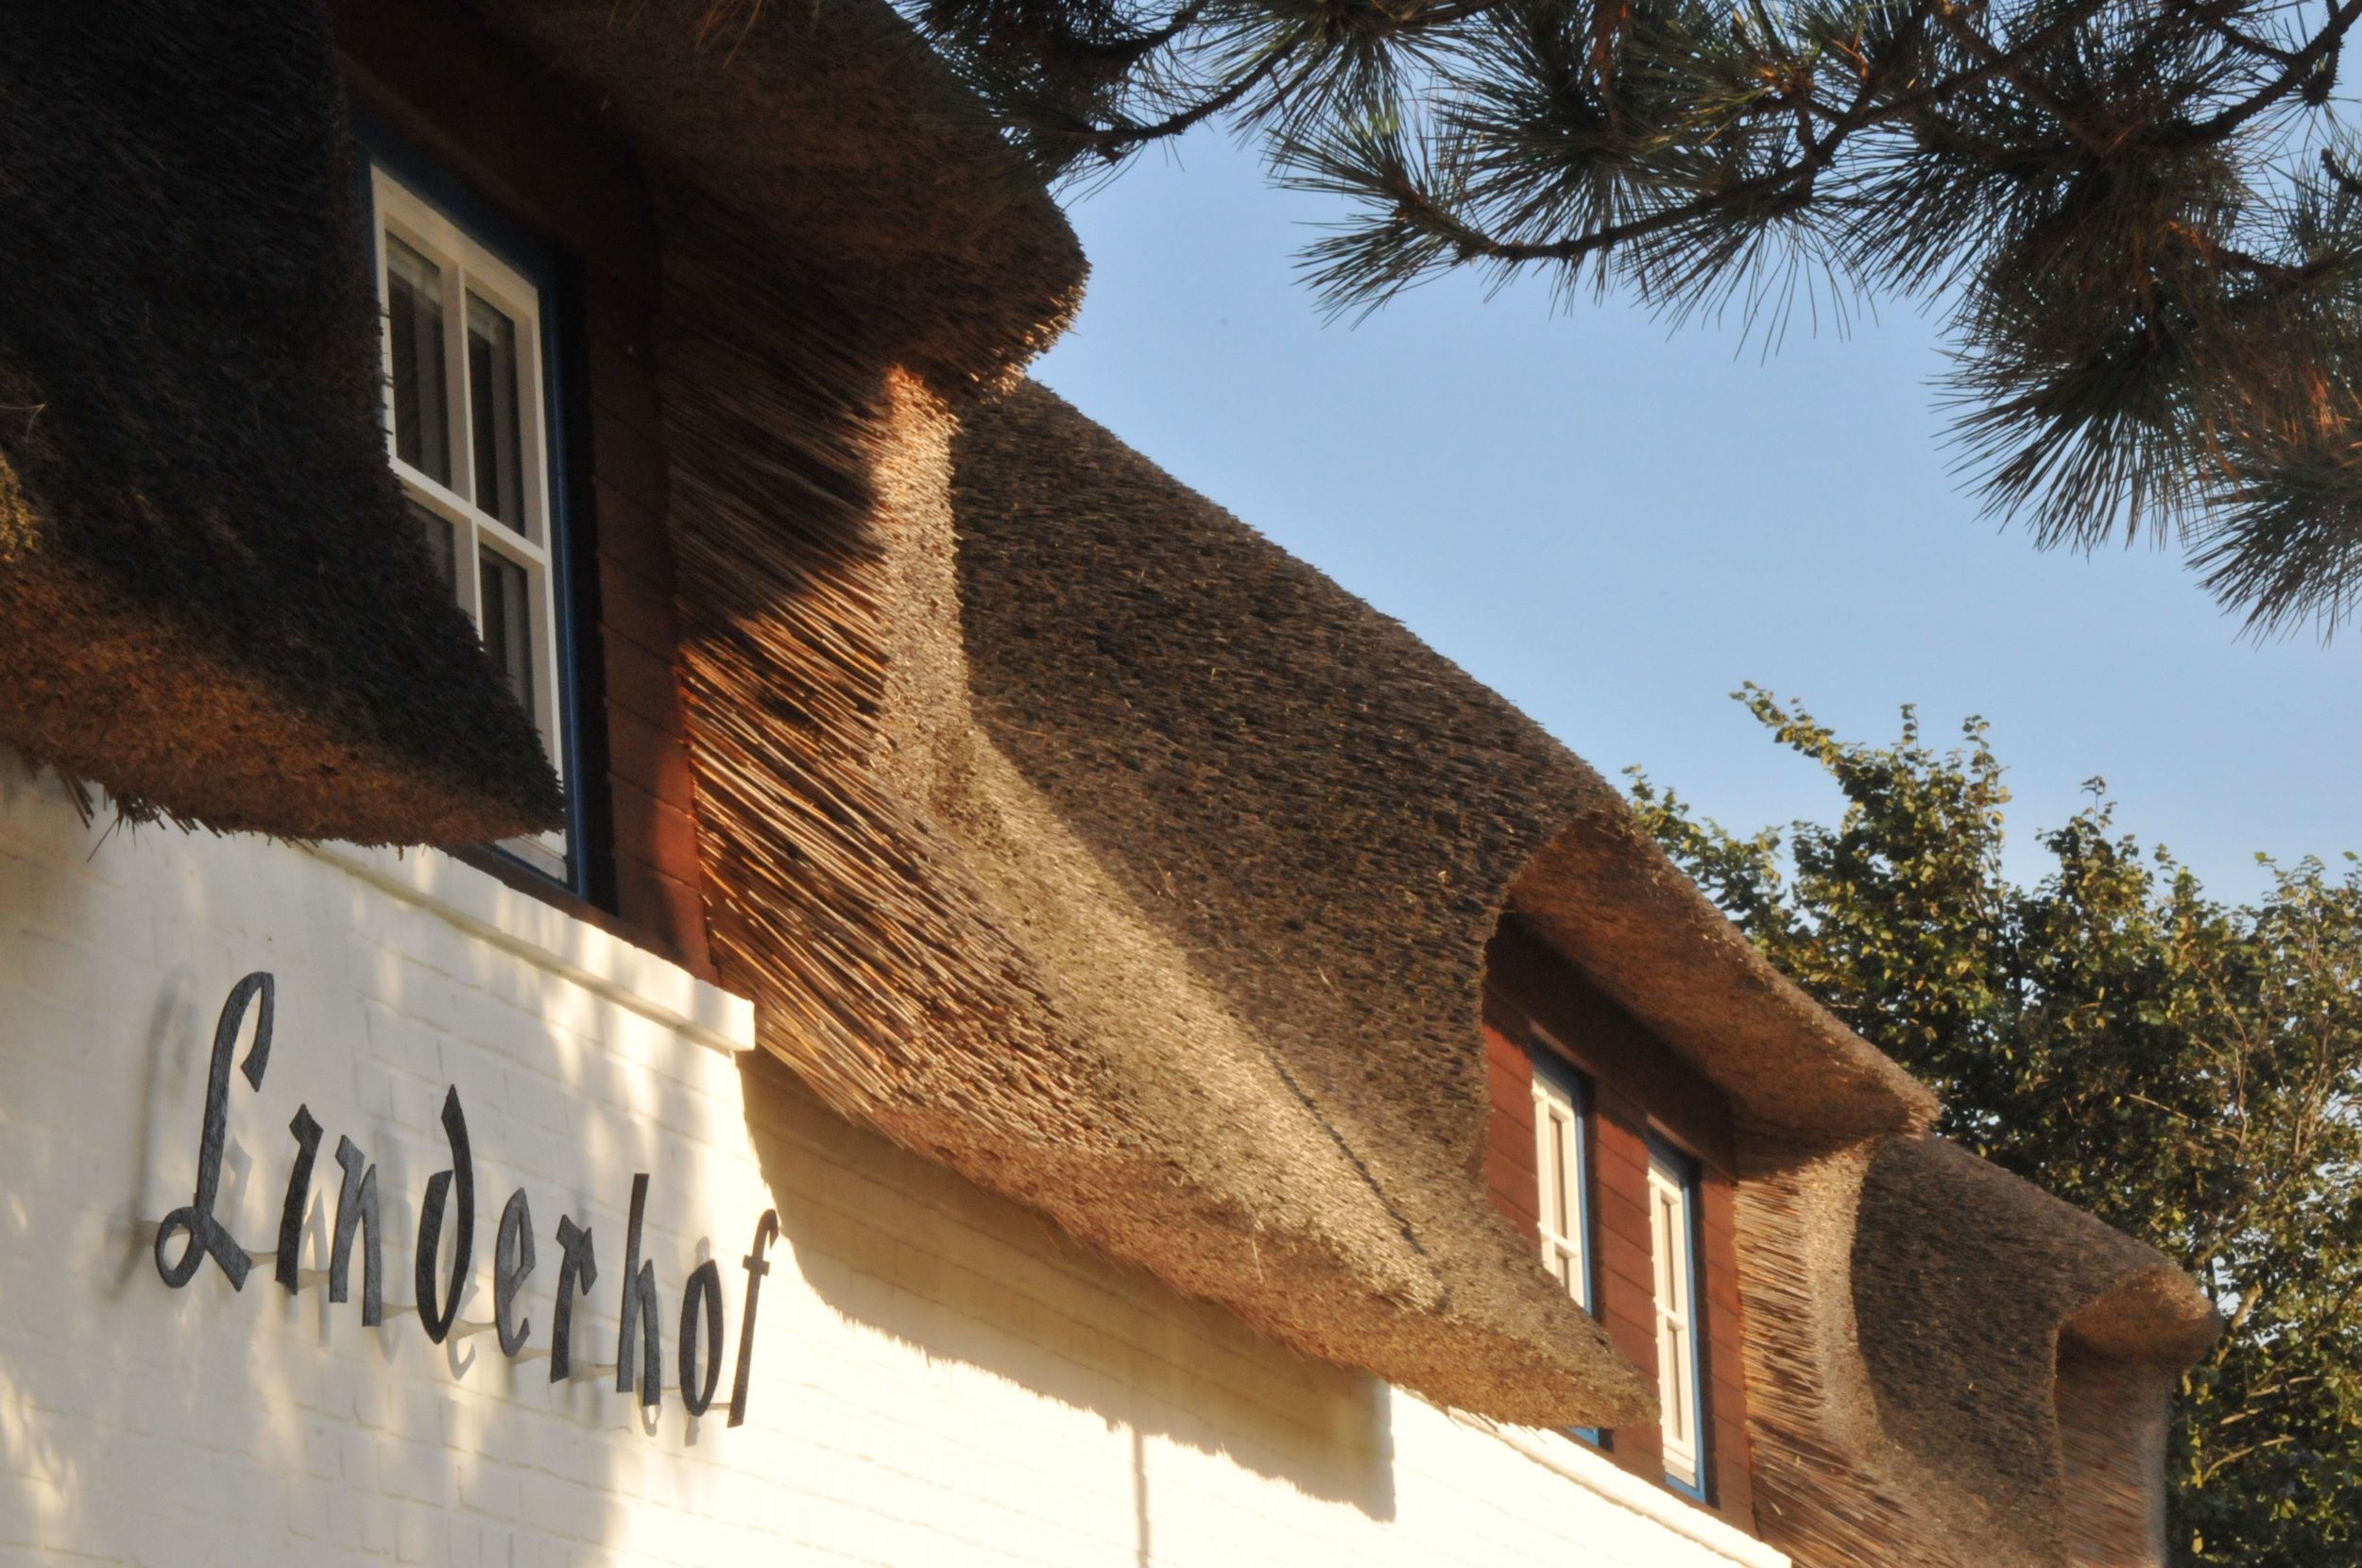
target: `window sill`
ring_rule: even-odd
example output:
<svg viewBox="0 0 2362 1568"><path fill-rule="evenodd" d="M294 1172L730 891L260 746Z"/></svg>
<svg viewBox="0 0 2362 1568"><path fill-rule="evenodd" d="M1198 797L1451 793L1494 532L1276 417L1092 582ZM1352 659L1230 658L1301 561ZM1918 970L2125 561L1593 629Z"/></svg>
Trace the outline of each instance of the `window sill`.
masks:
<svg viewBox="0 0 2362 1568"><path fill-rule="evenodd" d="M1779 1550L1712 1515L1685 1495L1652 1484L1620 1469L1604 1454L1586 1447L1576 1440L1507 1426L1454 1408L1443 1411L1455 1423L1484 1434L1573 1483L1745 1568L1792 1568L1791 1559Z"/></svg>
<svg viewBox="0 0 2362 1568"><path fill-rule="evenodd" d="M366 848L343 843L305 845L306 852L479 939L584 987L717 1051L735 1055L756 1045L752 1002L729 994L617 930L597 912L515 867L505 867L485 851Z"/></svg>
<svg viewBox="0 0 2362 1568"><path fill-rule="evenodd" d="M479 845L462 845L439 851L493 878L514 891L542 902L571 917L688 971L700 980L715 983L719 979L710 966L693 963L676 946L656 934L586 900L521 861L492 848Z"/></svg>

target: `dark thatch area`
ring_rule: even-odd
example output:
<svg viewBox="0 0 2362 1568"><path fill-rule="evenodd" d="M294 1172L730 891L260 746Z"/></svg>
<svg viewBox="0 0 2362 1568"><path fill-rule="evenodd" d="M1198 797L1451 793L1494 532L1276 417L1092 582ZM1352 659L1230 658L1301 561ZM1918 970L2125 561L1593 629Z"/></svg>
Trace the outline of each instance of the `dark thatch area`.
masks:
<svg viewBox="0 0 2362 1568"><path fill-rule="evenodd" d="M846 310L867 364L899 366L955 402L999 385L1058 335L1080 303L1085 266L1078 243L1052 200L1003 149L974 101L883 0L468 0L486 23L548 68L639 152L659 193L687 190L727 207L786 271L824 285Z"/></svg>
<svg viewBox="0 0 2362 1568"><path fill-rule="evenodd" d="M0 690L0 741L109 790L125 808L227 827L373 842L476 841L556 824L563 808L536 736L437 585L401 511L380 435L376 316L323 14L317 5L197 7L163 0L14 8L0 60L0 633L10 665Z"/></svg>
<svg viewBox="0 0 2362 1568"><path fill-rule="evenodd" d="M12 242L0 257L0 632L16 656L0 698L0 741L109 790L128 810L232 828L374 842L472 843L556 823L563 808L537 741L419 556L382 456L375 310L354 215L347 139L323 6L192 8L182 0L129 0L114 7L21 7L0 61L0 217ZM864 365L903 365L954 399L995 385L1056 333L1079 299L1082 262L1070 231L1039 188L1026 184L942 71L882 2L847 0L819 9L729 0L484 0L473 9L632 143L658 186L686 202L720 199L761 243L847 305Z"/></svg>

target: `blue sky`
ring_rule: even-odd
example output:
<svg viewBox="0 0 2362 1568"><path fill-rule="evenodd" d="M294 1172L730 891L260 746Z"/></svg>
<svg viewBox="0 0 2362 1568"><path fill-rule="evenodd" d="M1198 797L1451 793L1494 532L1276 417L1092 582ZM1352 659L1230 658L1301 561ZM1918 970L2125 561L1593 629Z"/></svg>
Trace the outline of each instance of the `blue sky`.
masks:
<svg viewBox="0 0 2362 1568"><path fill-rule="evenodd" d="M2044 553L1981 516L1949 473L1930 383L1943 366L1932 324L1892 303L1841 335L1800 320L1770 358L1733 323L1669 330L1623 298L1560 311L1540 278L1486 298L1481 281L1456 277L1411 293L1358 325L1325 325L1292 262L1333 205L1267 187L1253 158L1203 133L1069 206L1094 268L1080 321L1034 373L1156 462L1417 632L1611 776L1635 762L1734 828L1836 815L1840 798L1813 765L1776 747L1727 693L1748 679L1794 696L1849 738L1891 740L1903 703L1917 703L1927 735L1948 741L1966 714L1984 715L2013 790L2011 872L2029 880L2047 863L2030 836L2079 808L2084 779L2104 775L2125 828L2171 847L2217 895L2249 899L2265 885L2252 856L2362 851L2362 799L2348 782L2362 714L2362 635L2249 642L2170 552Z"/></svg>

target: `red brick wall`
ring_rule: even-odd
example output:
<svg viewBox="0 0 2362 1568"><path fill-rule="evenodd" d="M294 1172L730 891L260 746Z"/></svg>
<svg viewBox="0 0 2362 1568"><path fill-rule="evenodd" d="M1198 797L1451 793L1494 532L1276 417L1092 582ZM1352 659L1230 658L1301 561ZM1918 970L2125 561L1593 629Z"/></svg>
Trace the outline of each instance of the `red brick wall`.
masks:
<svg viewBox="0 0 2362 1568"><path fill-rule="evenodd" d="M1484 1033L1492 1107L1485 1166L1487 1188L1496 1208L1538 1244L1529 1050L1557 1050L1584 1075L1591 1087L1590 1152L1596 1309L1614 1344L1646 1375L1657 1375L1647 1185L1651 1124L1700 1160L1703 1315L1712 1511L1752 1533L1754 1521L1741 1352L1743 1323L1737 1290L1729 1108L1718 1091L1557 957L1508 921L1488 951ZM1609 1446L1617 1464L1654 1482L1663 1479L1662 1443L1654 1425L1616 1429Z"/></svg>
<svg viewBox="0 0 2362 1568"><path fill-rule="evenodd" d="M578 266L580 315L573 393L588 405L571 434L590 451L574 467L573 540L593 540L595 559L575 574L578 653L598 707L586 731L605 734L583 793L601 820L606 911L584 907L488 857L471 857L512 881L710 978L695 839L695 804L676 682L673 565L666 524L667 482L648 326L658 281L657 244L647 194L632 159L573 100L445 0L334 0L333 13L349 92L356 102L497 206L543 234Z"/></svg>

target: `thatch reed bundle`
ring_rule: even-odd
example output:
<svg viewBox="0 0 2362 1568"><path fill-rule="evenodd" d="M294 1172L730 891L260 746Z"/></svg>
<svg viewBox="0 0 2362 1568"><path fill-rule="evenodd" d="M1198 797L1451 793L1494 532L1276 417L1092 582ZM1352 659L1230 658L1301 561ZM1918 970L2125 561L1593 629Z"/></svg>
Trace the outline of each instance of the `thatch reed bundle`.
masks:
<svg viewBox="0 0 2362 1568"><path fill-rule="evenodd" d="M376 307L359 240L345 127L319 6L227 7L194 26L185 5L128 0L120 5L17 7L0 60L0 498L1 741L108 789L128 810L298 836L395 842L482 840L556 823L562 806L535 734L433 576L387 473L380 430Z"/></svg>
<svg viewBox="0 0 2362 1568"><path fill-rule="evenodd" d="M1864 1143L1834 1151L1754 1150L1737 1192L1741 1268L1740 1294L1748 1315L1745 1355L1757 1529L1807 1568L1906 1560L1930 1568L1978 1568L1979 1559L1930 1535L1917 1516L1915 1492L1877 1465L1886 1445L1876 1421L1876 1398L1856 1347L1851 1248L1860 1182L1872 1147ZM1902 1542L1912 1549L1898 1559L1889 1556Z"/></svg>
<svg viewBox="0 0 2362 1568"><path fill-rule="evenodd" d="M1586 1319L1550 1296L1523 1254L1504 1248L1485 1264L1530 1289L1532 1324L1495 1325L1446 1308L1464 1264L1426 1247L1265 1048L1175 956L969 724L944 497L952 420L920 383L864 364L851 315L812 280L786 281L773 257L716 209L668 211L664 369L687 692L716 952L727 977L759 998L762 1037L841 1111L1052 1215L1081 1238L1234 1308L1292 1344L1516 1420L1620 1420L1648 1409L1648 1395ZM1111 943L1140 962L1098 975Z"/></svg>
<svg viewBox="0 0 2362 1568"><path fill-rule="evenodd" d="M879 468L894 460L893 414L884 374L863 354L855 319L816 284L792 276L718 209L668 213L663 368L686 692L712 905L712 941L724 965L759 979L769 1035L834 1104L875 1107L895 1099L922 1036L960 1055L942 1113L1037 1138L1081 1131L1060 1113L1079 1093L1043 1045L1046 1009L1022 961L996 936L952 855L884 788L874 767L891 637L882 539L875 522Z"/></svg>

